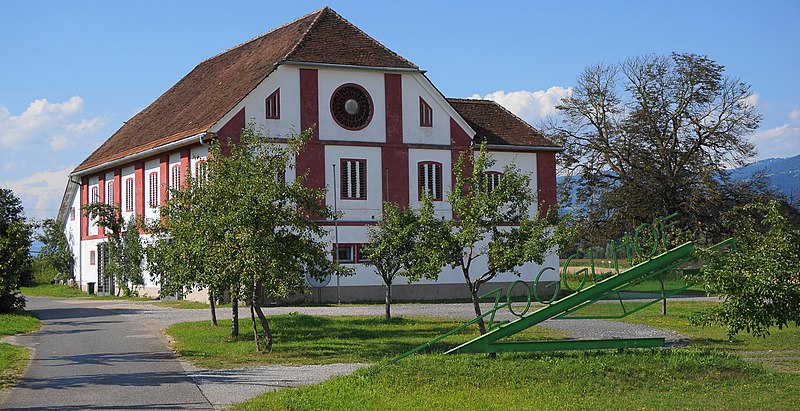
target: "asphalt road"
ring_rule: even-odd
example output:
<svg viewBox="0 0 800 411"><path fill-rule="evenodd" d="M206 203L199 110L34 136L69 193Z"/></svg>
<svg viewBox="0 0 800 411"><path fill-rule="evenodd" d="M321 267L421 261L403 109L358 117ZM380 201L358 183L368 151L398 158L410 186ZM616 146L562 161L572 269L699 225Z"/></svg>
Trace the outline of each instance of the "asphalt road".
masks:
<svg viewBox="0 0 800 411"><path fill-rule="evenodd" d="M125 310L65 305L62 301L52 299L28 298L28 308L42 320L42 329L37 332L15 337L14 342L34 349L33 359L28 370L18 384L6 397L0 408L12 410L60 410L129 409L143 410L160 409L214 409L167 347L163 338L140 323L123 319Z"/></svg>

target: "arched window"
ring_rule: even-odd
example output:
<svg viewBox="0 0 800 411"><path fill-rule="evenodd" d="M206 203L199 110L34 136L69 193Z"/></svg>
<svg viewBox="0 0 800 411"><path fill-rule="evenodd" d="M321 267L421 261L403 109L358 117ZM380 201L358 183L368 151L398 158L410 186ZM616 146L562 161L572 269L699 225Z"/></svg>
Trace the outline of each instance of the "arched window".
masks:
<svg viewBox="0 0 800 411"><path fill-rule="evenodd" d="M91 189L91 203L98 203L99 201L99 190L97 186L93 186Z"/></svg>
<svg viewBox="0 0 800 411"><path fill-rule="evenodd" d="M154 208L158 207L159 203L159 179L158 172L151 172L149 175L149 194L148 203L150 208Z"/></svg>
<svg viewBox="0 0 800 411"><path fill-rule="evenodd" d="M487 193L492 192L500 183L502 176L502 172L492 171L488 171L483 173L484 179L484 186Z"/></svg>
<svg viewBox="0 0 800 411"><path fill-rule="evenodd" d="M115 204L114 203L114 181L112 180L113 181L108 181L106 184L106 197L105 195L106 204L111 205Z"/></svg>
<svg viewBox="0 0 800 411"><path fill-rule="evenodd" d="M418 163L418 198L421 200L424 195L430 196L433 201L441 201L443 197L442 182L442 164L437 162L427 161Z"/></svg>
<svg viewBox="0 0 800 411"><path fill-rule="evenodd" d="M208 170L206 160L198 160L195 164L195 177L197 184L201 185L207 180L208 176Z"/></svg>
<svg viewBox="0 0 800 411"><path fill-rule="evenodd" d="M134 183L133 178L127 178L125 181L125 208L126 212L130 212L134 211Z"/></svg>
<svg viewBox="0 0 800 411"><path fill-rule="evenodd" d="M170 186L172 189L177 190L180 188L181 180L181 168L180 164L176 164L171 167Z"/></svg>

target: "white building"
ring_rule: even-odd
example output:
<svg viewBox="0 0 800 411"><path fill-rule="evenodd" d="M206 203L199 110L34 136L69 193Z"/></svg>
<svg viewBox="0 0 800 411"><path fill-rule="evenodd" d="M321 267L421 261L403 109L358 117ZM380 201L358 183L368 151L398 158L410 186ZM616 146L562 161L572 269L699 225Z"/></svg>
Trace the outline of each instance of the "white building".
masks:
<svg viewBox="0 0 800 411"><path fill-rule="evenodd" d="M166 199L167 187L179 185L189 171L194 174L208 152L202 141L217 137L224 144L237 136L250 120L274 137L314 126L313 138L296 160L297 173L308 172L307 186L328 188L327 204L336 203L344 215L338 224L340 262L354 266L357 275L340 278L342 300L380 299L383 294L380 277L360 262L360 248L366 241L366 227L380 219L383 200L418 207L421 189L434 195L436 211L446 219L453 216L445 197L453 180L452 167L460 152L475 149L486 140L499 172L511 162L530 174L539 200L531 213L542 213L555 202L555 155L561 148L518 117L491 101L444 98L419 67L386 48L327 7L325 7L204 61L144 110L134 116L74 170L70 177L60 211L77 260L75 277L83 287L98 280L98 245L105 241L105 234L79 210L93 200L118 204L126 217L159 218L159 207ZM393 292L396 299L469 297L461 274L446 268L438 281L408 285L400 278ZM522 268L523 279L531 282L541 268L531 264ZM335 280L323 290L323 299L336 298ZM494 281L502 285L517 279L513 274L500 274ZM148 279L143 293L157 295L157 286ZM558 267L557 256L550 255L544 265ZM333 221L319 223L330 228L332 238ZM557 269L552 274L547 280L557 280ZM286 177L294 179L294 169Z"/></svg>

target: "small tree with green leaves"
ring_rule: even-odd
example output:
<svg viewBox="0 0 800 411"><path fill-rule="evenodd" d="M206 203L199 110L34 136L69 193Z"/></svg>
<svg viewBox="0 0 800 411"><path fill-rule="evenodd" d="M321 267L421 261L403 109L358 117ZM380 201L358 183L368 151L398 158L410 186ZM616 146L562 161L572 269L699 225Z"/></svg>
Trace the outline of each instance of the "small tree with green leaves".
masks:
<svg viewBox="0 0 800 411"><path fill-rule="evenodd" d="M385 316L387 320L391 320L391 308L392 292L391 288L395 278L403 270L409 268L412 262L412 256L419 233L419 220L417 214L411 209L407 207L401 207L396 204L388 202L384 204L382 218L376 226L368 228L367 235L369 246L364 254L368 257L367 265L373 266L376 272L381 278L384 284L385 292Z"/></svg>
<svg viewBox="0 0 800 411"><path fill-rule="evenodd" d="M65 223L61 220L49 219L45 219L41 224L42 233L35 237L42 245L38 258L55 269L56 273L54 280L58 280L65 281L74 279L74 256L67 237L63 229Z"/></svg>
<svg viewBox="0 0 800 411"><path fill-rule="evenodd" d="M333 218L333 212L324 203L325 190L304 187L302 175L293 182L285 181L285 171L293 166L295 156L299 153L311 131L307 131L298 136L289 136L284 143L264 137L250 125L242 131L239 141L232 145L230 156L223 155L221 146L215 142L210 145L206 176L190 178L187 185L179 190L171 190L169 198L162 210L164 237L172 240L166 248L182 248L188 259L164 258L159 260L167 265L158 271L171 273L164 281L172 281L181 286L201 285L211 287L212 291L230 290L232 298L246 300L250 306L256 350L262 350L261 339L257 324L261 325L264 337L263 350L270 351L273 343L272 330L258 303L260 291L273 298L285 298L304 288L306 271L318 279L335 271L329 258L330 248L320 240L326 232L312 220ZM233 336L239 332L232 327Z"/></svg>
<svg viewBox="0 0 800 411"><path fill-rule="evenodd" d="M139 229L144 224L133 219L126 221L116 205L95 202L81 207L89 218L96 219L99 229L106 230L107 238L106 246L107 262L104 267L103 274L104 279L110 278L114 280L118 291L127 297L136 295L135 287L143 285L144 281L142 266L142 262L144 255L143 246L140 238Z"/></svg>
<svg viewBox="0 0 800 411"><path fill-rule="evenodd" d="M496 277L499 273L510 272L520 276L518 268L528 262L542 263L549 252L554 250L561 235L561 230L551 230L555 222L530 216L530 210L534 200L530 178L513 165L506 166L499 181L493 184L485 174L495 163L483 143L477 158L462 153L454 168L455 182L447 197L453 209L454 220L442 221L434 216L432 207L423 207L420 217L423 233L417 246L417 255L438 263L440 268L446 265L461 271L470 294L476 316L482 316L479 300L479 290L482 285ZM416 279L422 277L435 278L439 275L426 270L410 272L409 278ZM487 259L486 270L476 271L475 262L479 259ZM478 323L481 334L486 332L485 323L481 318Z"/></svg>
<svg viewBox="0 0 800 411"><path fill-rule="evenodd" d="M734 209L723 216L722 224L734 233L735 248L720 252L715 250L702 252L700 256L708 261L701 269L701 279L707 290L722 297L721 303L695 320L704 325L717 324L727 328L729 338L742 331L758 336L768 336L770 327L782 328L792 323L800 326L800 227L788 218L790 210L776 201L765 203L754 203Z"/></svg>
<svg viewBox="0 0 800 411"><path fill-rule="evenodd" d="M0 188L0 313L6 312L16 309L25 308L25 298L19 294L19 287L26 283L28 279L32 277L31 259L29 253L31 242L32 226L25 222L21 202L10 189Z"/></svg>

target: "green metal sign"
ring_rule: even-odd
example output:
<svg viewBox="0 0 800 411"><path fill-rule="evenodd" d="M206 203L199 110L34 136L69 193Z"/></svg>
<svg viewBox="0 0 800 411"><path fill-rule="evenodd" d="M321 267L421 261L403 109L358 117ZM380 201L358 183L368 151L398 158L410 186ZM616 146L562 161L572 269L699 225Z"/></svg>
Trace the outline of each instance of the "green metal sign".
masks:
<svg viewBox="0 0 800 411"><path fill-rule="evenodd" d="M580 279L579 285L572 287L567 282L567 268L574 256L570 256L565 262L559 275L559 280L542 288L552 288L551 298L545 298L539 294L539 282L545 272L556 270L552 267L545 267L537 274L531 288L522 280L513 281L505 290L497 288L479 298L494 297L494 308L449 332L392 359L396 361L424 349L445 338L477 322L482 318L488 317L487 333L447 351L447 353L487 353L535 351L638 348L663 346L664 338L596 340L519 341L508 342L498 341L549 319L592 318L621 318L661 300L660 296L649 303L627 310L619 292L665 272L672 270L692 259L693 242L688 242L668 250L668 231L675 224L674 219L677 213L657 220L652 224L642 224L631 233L626 233L621 240L610 242L613 251L614 271L608 278L600 279L596 276L594 261L590 253L590 267L582 269L575 273ZM601 299L607 298L615 294L622 305L622 316L571 317L570 314ZM620 272L617 255L622 250L630 262L634 258L643 261ZM526 300L524 307L514 309L512 292L519 288L523 289ZM506 310L518 318L512 321L494 322L495 314L500 310ZM533 299L545 306L531 311ZM664 298L686 290L682 288L665 294ZM561 289L571 291L569 295L559 298ZM711 248L729 244L733 241L729 239Z"/></svg>

